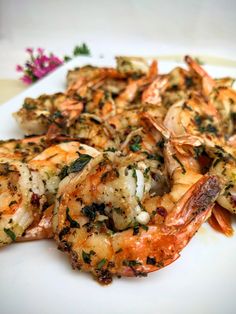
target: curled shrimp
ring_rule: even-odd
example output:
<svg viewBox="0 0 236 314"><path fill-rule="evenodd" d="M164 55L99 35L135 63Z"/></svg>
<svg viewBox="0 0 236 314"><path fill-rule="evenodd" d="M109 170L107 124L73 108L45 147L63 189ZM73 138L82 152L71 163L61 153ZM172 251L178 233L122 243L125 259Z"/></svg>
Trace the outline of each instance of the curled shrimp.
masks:
<svg viewBox="0 0 236 314"><path fill-rule="evenodd" d="M23 105L21 109L13 114L20 127L23 131L25 135L41 135L45 133L51 123L60 119L70 124L75 118L79 116L83 108L83 104L79 101L65 94L61 93L57 93L52 95L42 95L36 99L30 98L26 98Z"/></svg>
<svg viewBox="0 0 236 314"><path fill-rule="evenodd" d="M34 145L37 138L40 149L40 143L46 143L41 141L43 137L28 139L5 143L3 152L0 153L1 183L1 188L0 195L1 199L0 218L0 243L5 244L10 243L10 240L19 241L31 240L52 237L52 216L53 206L59 183L61 179L72 167L73 163L78 163L79 155L89 153L92 157L99 153L91 147L75 142L69 142L51 146L35 156ZM16 144L19 149L14 153ZM11 160L9 157L9 149L11 153ZM7 154L5 150L7 146Z"/></svg>
<svg viewBox="0 0 236 314"><path fill-rule="evenodd" d="M197 137L192 137L184 136L176 138L172 137L170 132L159 122L147 113L144 116L154 128L152 133L160 133L163 137L165 141L163 144L163 154L170 181L171 188L169 192L159 196L153 196L145 200L146 207L151 209L159 208L166 213L171 212L179 200L188 190L194 184L202 178L201 169L199 163L195 158L192 147L196 147L202 144Z"/></svg>
<svg viewBox="0 0 236 314"><path fill-rule="evenodd" d="M209 171L210 174L218 175L221 179L224 184L224 188L221 194L218 198L217 201L221 206L229 211L233 214L235 214L236 212L236 163L234 158L230 157L224 158L226 157L221 157L214 160Z"/></svg>
<svg viewBox="0 0 236 314"><path fill-rule="evenodd" d="M213 79L197 62L190 57L186 55L185 60L189 66L202 80L202 90L203 94L207 97L208 101L211 105L215 107L218 112L222 130L230 135L232 133L233 129L232 113L235 112L236 104L236 91L227 85L227 81L223 80L219 81Z"/></svg>
<svg viewBox="0 0 236 314"><path fill-rule="evenodd" d="M144 276L169 264L179 257L180 252L202 224L210 215L212 206L220 190L220 186L216 176L207 176L203 177L185 193L176 204L176 209L166 216L164 223L157 223L143 206L145 198L149 196L150 186L150 179L145 178L146 169L144 160L137 159L134 166L134 159L118 157L112 153L101 155L92 160L84 170L77 175L69 176L61 182L57 198L54 220L54 228L59 248L70 255L73 267L90 272L102 283L106 284L111 282L112 275L133 276Z"/></svg>
<svg viewBox="0 0 236 314"><path fill-rule="evenodd" d="M37 172L30 169L27 165L18 160L13 160L2 157L0 161L0 179L1 183L0 188L0 246L6 245L16 240L17 237L21 236L27 228L33 222L35 210L42 213L43 205L45 204L44 187L42 180Z"/></svg>
<svg viewBox="0 0 236 314"><path fill-rule="evenodd" d="M142 102L151 104L156 105L156 104L160 104L162 100L161 94L164 92L167 87L168 80L167 77L162 76L160 76L156 79L149 85L147 89L145 89L142 95Z"/></svg>
<svg viewBox="0 0 236 314"><path fill-rule="evenodd" d="M54 145L46 149L40 154L27 163L30 170L38 174L44 185L44 196L47 200L44 204L44 211L42 212L38 210L34 212L34 219L30 227L26 230L21 238L17 238L18 241L32 240L36 240L44 238L52 237L53 234L52 229L52 219L54 203L60 180L70 172L76 171L76 167L79 167L80 163L80 156L95 156L99 153L93 148L78 142L68 142ZM35 193L34 196L35 201L40 199L39 195Z"/></svg>
<svg viewBox="0 0 236 314"><path fill-rule="evenodd" d="M164 126L168 129L172 136L179 137L178 141L184 136L194 139L195 135L197 137L197 141L191 141L190 146L198 152L198 148L203 149L210 158L209 173L220 177L224 187L222 192L216 201L223 207L233 213L235 213L235 205L234 201L235 187L234 177L235 169L235 162L234 158L235 154L234 149L229 147L224 138L224 128L218 112L212 103L207 102L197 96L194 96L186 102L178 102L170 107L164 120Z"/></svg>
<svg viewBox="0 0 236 314"><path fill-rule="evenodd" d="M43 151L48 145L44 136L36 136L36 137L32 137L18 140L13 140L1 141L0 144L0 157L3 157L11 159L18 160L24 162L26 162L32 159L37 155Z"/></svg>
<svg viewBox="0 0 236 314"><path fill-rule="evenodd" d="M122 112L124 108L128 105L133 102L138 95L138 92L142 91L142 90L156 79L157 75L157 62L154 60L150 66L149 71L147 71L146 75L141 77L141 78L134 80L130 80L127 85L127 86L123 92L119 94L119 96L115 99L115 103L117 107L117 113L118 113ZM144 99L148 97L145 97L144 95ZM153 91L153 86L152 89Z"/></svg>

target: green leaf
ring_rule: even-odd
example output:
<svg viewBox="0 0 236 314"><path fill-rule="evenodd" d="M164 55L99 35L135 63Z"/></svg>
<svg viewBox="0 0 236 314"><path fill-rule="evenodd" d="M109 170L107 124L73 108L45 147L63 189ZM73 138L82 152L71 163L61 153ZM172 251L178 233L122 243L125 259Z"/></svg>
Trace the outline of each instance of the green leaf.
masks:
<svg viewBox="0 0 236 314"><path fill-rule="evenodd" d="M134 152L136 152L140 150L141 148L142 137L139 135L137 135L133 137L129 146L130 150Z"/></svg>
<svg viewBox="0 0 236 314"><path fill-rule="evenodd" d="M73 162L72 163L68 168L67 173L68 171L68 174L75 172L78 172L82 170L89 162L93 157L89 155L85 154L80 154L80 157Z"/></svg>
<svg viewBox="0 0 236 314"><path fill-rule="evenodd" d="M95 255L95 253L92 249L89 253L86 253L86 252L82 250L82 256L83 260L86 264L90 264L91 262L91 256L94 255Z"/></svg>
<svg viewBox="0 0 236 314"><path fill-rule="evenodd" d="M10 229L8 228L4 228L4 231L7 235L8 236L13 240L11 241L15 241L16 240L16 236L14 232Z"/></svg>
<svg viewBox="0 0 236 314"><path fill-rule="evenodd" d="M27 110L31 110L36 109L36 105L32 104L24 103L22 107Z"/></svg>
<svg viewBox="0 0 236 314"><path fill-rule="evenodd" d="M112 147L109 147L103 151L111 152L115 152L118 150L116 148Z"/></svg>
<svg viewBox="0 0 236 314"><path fill-rule="evenodd" d="M134 267L140 265L142 265L142 263L136 260L123 260L123 263L121 263L125 266Z"/></svg>
<svg viewBox="0 0 236 314"><path fill-rule="evenodd" d="M146 263L148 265L154 265L155 267L156 263L156 258L154 257L147 256Z"/></svg>
<svg viewBox="0 0 236 314"><path fill-rule="evenodd" d="M77 221L73 220L69 214L69 209L67 206L66 213L66 218L70 223L70 227L73 228L80 228L80 225Z"/></svg>
<svg viewBox="0 0 236 314"><path fill-rule="evenodd" d="M73 52L74 56L83 55L90 55L90 50L86 44L84 43L81 44L83 45L77 46L75 47Z"/></svg>
<svg viewBox="0 0 236 314"><path fill-rule="evenodd" d="M64 166L61 170L59 174L58 175L61 180L65 178L68 174L68 169L69 167L68 166Z"/></svg>
<svg viewBox="0 0 236 314"><path fill-rule="evenodd" d="M99 270L106 264L107 260L108 259L104 258L97 264L97 269Z"/></svg>
<svg viewBox="0 0 236 314"><path fill-rule="evenodd" d="M133 143L135 144L131 144L130 147L131 151L136 152L140 150L141 149L141 145L138 143Z"/></svg>
<svg viewBox="0 0 236 314"><path fill-rule="evenodd" d="M64 58L64 62L68 62L69 61L73 59L69 56L65 55Z"/></svg>

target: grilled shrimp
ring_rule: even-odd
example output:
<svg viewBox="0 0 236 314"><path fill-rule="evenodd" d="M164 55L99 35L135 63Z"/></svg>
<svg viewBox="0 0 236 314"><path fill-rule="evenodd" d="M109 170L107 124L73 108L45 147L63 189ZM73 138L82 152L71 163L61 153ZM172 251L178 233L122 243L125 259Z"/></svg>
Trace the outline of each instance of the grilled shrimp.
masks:
<svg viewBox="0 0 236 314"><path fill-rule="evenodd" d="M84 154L88 152L91 156L96 156L97 152L94 148L81 144L78 142L69 142L55 145L48 148L31 160L28 164L30 168L39 173L42 179L45 184L45 189L49 204L52 204L54 200L54 195L56 194L57 190L60 180L63 176L63 172L67 172L66 167L77 160L79 160L79 155Z"/></svg>
<svg viewBox="0 0 236 314"><path fill-rule="evenodd" d="M114 129L107 124L103 123L101 119L95 115L86 113L83 113L68 130L68 132L71 137L78 138L82 142L86 143L88 145L97 148L95 149L103 150L114 146L116 149L119 144L119 138L115 136Z"/></svg>
<svg viewBox="0 0 236 314"><path fill-rule="evenodd" d="M33 223L30 226L24 233L24 235L17 241L34 240L46 237L52 237L52 216L55 199L60 180L69 173L75 172L77 168L86 163L86 157L95 156L99 154L94 148L81 144L78 142L69 142L67 143L63 143L49 147L30 161L27 163L31 171L37 172L44 185L44 196L47 200L44 204L44 211L35 211ZM34 194L34 201L35 203L39 202L39 195Z"/></svg>
<svg viewBox="0 0 236 314"><path fill-rule="evenodd" d="M37 136L39 137L34 137L17 140L13 140L1 141L0 144L0 158L2 157L19 160L23 162L26 162L30 160L43 151L48 145L46 138L42 136Z"/></svg>
<svg viewBox="0 0 236 314"><path fill-rule="evenodd" d="M17 237L21 236L34 220L34 211L41 212L46 201L44 194L45 192L42 180L37 172L33 170L26 164L20 161L2 157L0 161L0 239L0 246L6 245L16 240Z"/></svg>
<svg viewBox="0 0 236 314"><path fill-rule="evenodd" d="M218 197L217 202L224 208L230 211L231 213L236 214L236 163L234 158L219 158L214 160L211 167L209 171L210 174L213 174L219 176L222 180L224 184L224 188L220 196Z"/></svg>
<svg viewBox="0 0 236 314"><path fill-rule="evenodd" d="M51 123L55 122L59 119L64 121L67 126L71 124L80 114L83 109L83 104L79 100L62 93L57 93L52 95L42 95L36 99L30 98L26 98L24 104L20 110L13 114L20 127L26 135L40 135L46 133Z"/></svg>
<svg viewBox="0 0 236 314"><path fill-rule="evenodd" d="M113 153L104 153L95 158L78 174L69 175L60 183L55 210L54 223L54 228L59 248L70 255L73 267L90 272L102 283L110 283L112 275L133 276L144 276L149 272L159 269L169 264L179 257L179 253L210 214L212 206L220 190L218 179L214 176L205 176L192 186L176 204L176 206L161 223L155 220L144 206L145 199L150 196L151 183L146 162L141 156L131 157L123 157Z"/></svg>
<svg viewBox="0 0 236 314"><path fill-rule="evenodd" d="M218 113L219 118L221 125L221 129L223 130L223 134L231 135L233 130L233 124L232 113L234 113L236 109L236 91L229 86L229 81L225 79L226 80L215 80L195 61L190 57L186 55L185 60L191 69L202 79L202 89L203 93L207 98L209 103L214 106ZM233 82L231 79L231 83Z"/></svg>
<svg viewBox="0 0 236 314"><path fill-rule="evenodd" d="M152 134L161 134L163 137L162 147L163 145L163 155L166 169L168 173L171 187L170 192L160 196L153 195L149 198L146 198L145 202L147 207L151 209L152 208L157 207L165 214L169 213L176 205L179 200L187 191L195 183L202 177L200 164L195 157L193 147L197 147L202 144L197 137L193 137L183 136L176 139L172 137L170 131L164 127L161 123L147 113L143 116L153 127Z"/></svg>
<svg viewBox="0 0 236 314"><path fill-rule="evenodd" d="M192 70L196 72L202 79L202 89L207 100L197 95L191 95L191 98L184 102L178 102L170 107L164 120L164 126L176 137L185 135L190 136L196 135L204 148L204 150L212 160L209 170L210 174L218 175L224 183L224 192L218 197L217 201L221 206L229 210L230 212L235 213L235 207L233 195L235 194L235 183L233 178L235 170L235 151L225 139L226 132L231 135L232 124L231 117L231 106L234 102L235 92L228 87L219 86L220 82L216 83L190 56L185 58ZM198 142L197 146L200 146Z"/></svg>
<svg viewBox="0 0 236 314"><path fill-rule="evenodd" d="M121 113L127 106L133 103L145 102L151 93L153 92L153 89L157 87L155 84L155 86L150 88L152 91L147 91L146 89L146 93L142 91L157 78L157 70L158 72L157 66L157 62L153 61L150 66L146 74L137 79L133 79L129 80L129 81L126 88L119 95L115 100L115 103L117 107L117 113ZM159 85L158 83L158 90L161 89L160 83ZM143 92L144 96L141 96ZM153 101L149 103L153 104Z"/></svg>

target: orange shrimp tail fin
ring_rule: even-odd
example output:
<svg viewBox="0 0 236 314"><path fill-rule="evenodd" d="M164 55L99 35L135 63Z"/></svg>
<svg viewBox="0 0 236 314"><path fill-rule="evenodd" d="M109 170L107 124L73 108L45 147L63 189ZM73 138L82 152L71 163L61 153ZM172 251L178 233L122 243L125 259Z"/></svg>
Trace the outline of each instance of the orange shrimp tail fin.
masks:
<svg viewBox="0 0 236 314"><path fill-rule="evenodd" d="M176 205L174 212L168 214L162 226L149 226L147 231L141 230L139 236L133 235L131 229L115 235L116 243L122 243L122 251L116 257L116 263L121 266L113 271L126 276L135 276L158 270L174 262L179 256L181 251L188 243L204 222L206 221L210 214L215 201L218 196L221 189L219 181L216 176L204 176L195 184L186 193ZM139 264L134 267L128 266L121 262L128 258L130 260L138 260Z"/></svg>
<svg viewBox="0 0 236 314"><path fill-rule="evenodd" d="M199 215L199 213L209 210L209 205L213 205L220 191L220 186L218 178L215 176L211 176L205 175L192 186L183 196L177 204L175 209L166 217L165 224L168 226L178 226L190 224L194 217ZM207 216L205 220L208 218Z"/></svg>
<svg viewBox="0 0 236 314"><path fill-rule="evenodd" d="M231 214L225 209L218 204L215 204L215 205L212 211L212 214L208 220L208 222L213 229L229 237L230 236L232 236L234 232L232 225L231 218Z"/></svg>
<svg viewBox="0 0 236 314"><path fill-rule="evenodd" d="M199 64L199 63L194 60L194 59L187 55L184 59L185 61L188 65L191 70L192 70L199 76L203 79L203 83L204 87L206 93L210 93L216 84L214 80Z"/></svg>
<svg viewBox="0 0 236 314"><path fill-rule="evenodd" d="M41 218L38 222L35 221L25 232L23 236L20 237L15 241L20 242L31 241L35 240L48 239L53 238L53 233L52 222L54 205L50 205L44 212L42 217Z"/></svg>
<svg viewBox="0 0 236 314"><path fill-rule="evenodd" d="M150 66L149 71L147 76L152 79L154 79L158 74L158 65L157 60L153 60Z"/></svg>

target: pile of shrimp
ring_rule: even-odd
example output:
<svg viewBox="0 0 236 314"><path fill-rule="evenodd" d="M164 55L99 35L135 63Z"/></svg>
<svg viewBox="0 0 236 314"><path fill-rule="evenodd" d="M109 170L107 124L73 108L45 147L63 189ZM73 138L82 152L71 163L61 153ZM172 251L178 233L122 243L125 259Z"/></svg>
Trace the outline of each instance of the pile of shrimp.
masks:
<svg viewBox="0 0 236 314"><path fill-rule="evenodd" d="M236 137L235 133L236 103L236 92L232 86L234 81L230 78L213 79L193 58L185 56L186 68L177 67L167 74L159 74L157 60L149 64L145 59L130 57L117 57L117 68L104 68L86 66L69 71L67 77L67 88L65 92L51 95L42 95L36 99L26 98L22 107L14 116L25 135L25 139L0 142L0 247L15 242L54 238L59 249L68 255L74 268L90 273L102 284L109 284L114 276L145 276L150 272L161 269L176 260L181 252L201 226L206 220L216 230L228 236L233 234L231 216L236 213Z"/></svg>

